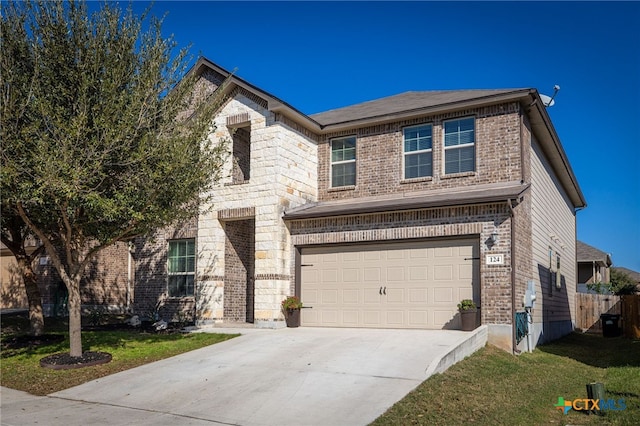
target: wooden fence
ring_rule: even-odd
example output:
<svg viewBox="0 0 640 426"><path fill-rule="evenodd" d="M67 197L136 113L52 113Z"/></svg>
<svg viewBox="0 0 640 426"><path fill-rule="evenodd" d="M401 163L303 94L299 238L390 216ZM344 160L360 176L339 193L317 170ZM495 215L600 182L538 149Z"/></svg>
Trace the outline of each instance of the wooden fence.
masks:
<svg viewBox="0 0 640 426"><path fill-rule="evenodd" d="M602 332L602 327L600 319L600 314L615 314L622 315L620 296L595 294L576 293L576 307L577 311L576 318L576 328L584 332Z"/></svg>
<svg viewBox="0 0 640 426"><path fill-rule="evenodd" d="M577 311L576 324L576 329L586 332L602 333L602 325L600 319L600 314L612 314L621 315L621 320L619 324L622 329L624 336L636 339L640 338L640 295L628 295L622 296L576 293L576 307Z"/></svg>
<svg viewBox="0 0 640 426"><path fill-rule="evenodd" d="M622 297L623 332L624 336L629 338L640 339L640 295L626 295Z"/></svg>

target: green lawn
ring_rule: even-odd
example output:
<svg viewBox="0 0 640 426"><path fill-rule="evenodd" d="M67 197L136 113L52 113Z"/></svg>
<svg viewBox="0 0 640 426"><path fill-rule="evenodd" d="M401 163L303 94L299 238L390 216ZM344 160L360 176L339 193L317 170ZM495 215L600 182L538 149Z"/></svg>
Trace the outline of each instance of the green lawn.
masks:
<svg viewBox="0 0 640 426"><path fill-rule="evenodd" d="M26 327L25 319L20 317L8 317L2 316L2 347L0 365L0 385L25 391L35 395L44 395L84 383L104 376L227 340L238 335L204 333L172 334L141 333L137 331L83 331L83 351L108 352L113 356L110 363L85 368L66 370L53 370L40 367L39 361L46 356L56 353L69 351L69 344L65 321L48 319L46 333L64 335L63 341L55 343L47 343L31 347L19 348L7 348L4 342L17 335L23 334Z"/></svg>
<svg viewBox="0 0 640 426"><path fill-rule="evenodd" d="M581 425L591 424L640 425L640 342L619 337L609 338L593 335L575 333L548 345L540 346L534 352L514 356L489 345L441 374L431 377L375 421L373 425L405 425L409 424L446 425L478 424L483 425L540 425L544 424ZM554 407L560 397L569 400L587 398L586 383L599 382L604 384L607 399L624 400L627 409L619 411L607 411L603 416L589 415L582 411L570 410L566 416Z"/></svg>

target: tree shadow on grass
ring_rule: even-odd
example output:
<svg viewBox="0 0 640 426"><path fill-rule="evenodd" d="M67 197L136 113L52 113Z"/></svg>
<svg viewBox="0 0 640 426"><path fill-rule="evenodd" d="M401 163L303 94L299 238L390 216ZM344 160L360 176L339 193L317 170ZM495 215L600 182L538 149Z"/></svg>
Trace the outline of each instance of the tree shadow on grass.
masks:
<svg viewBox="0 0 640 426"><path fill-rule="evenodd" d="M640 367L640 340L634 340L621 337L605 337L598 335L574 332L562 338L546 344L537 346L540 351L573 359L584 364L600 368L629 366L632 367Z"/></svg>

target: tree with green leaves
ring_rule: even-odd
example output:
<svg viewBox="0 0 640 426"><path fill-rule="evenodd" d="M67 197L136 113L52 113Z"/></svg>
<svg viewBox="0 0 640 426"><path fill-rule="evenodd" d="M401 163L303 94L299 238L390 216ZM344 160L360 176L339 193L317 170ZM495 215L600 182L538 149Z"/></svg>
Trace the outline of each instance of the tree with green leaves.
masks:
<svg viewBox="0 0 640 426"><path fill-rule="evenodd" d="M117 4L105 3L91 15L85 2L10 1L3 3L1 35L2 161L2 209L13 213L43 245L46 252L68 291L70 356L82 357L80 281L87 266L98 252L115 243L151 234L159 228L180 223L197 215L204 197L211 192L227 153L226 144L213 143L208 136L213 132L212 118L223 101L220 89L209 95L199 92L198 77L194 72L187 73L188 51L182 48L174 57L175 41L160 34L162 21L146 12L141 16L134 15L131 6L122 12ZM3 233L12 224L2 220Z"/></svg>
<svg viewBox="0 0 640 426"><path fill-rule="evenodd" d="M633 281L632 277L620 270L616 268L611 268L610 275L610 281L609 285L611 292L617 295L626 295L635 294L636 290L637 283Z"/></svg>

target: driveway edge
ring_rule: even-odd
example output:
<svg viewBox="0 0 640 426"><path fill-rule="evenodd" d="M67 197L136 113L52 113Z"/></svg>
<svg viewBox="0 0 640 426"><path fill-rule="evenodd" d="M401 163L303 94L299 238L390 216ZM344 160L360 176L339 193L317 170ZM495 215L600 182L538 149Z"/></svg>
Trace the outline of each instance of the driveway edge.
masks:
<svg viewBox="0 0 640 426"><path fill-rule="evenodd" d="M452 349L440 357L433 360L430 364L426 371L426 376L427 378L435 374L441 373L447 370L449 367L465 358L485 346L488 340L488 328L486 325L482 325L464 337L464 339Z"/></svg>

